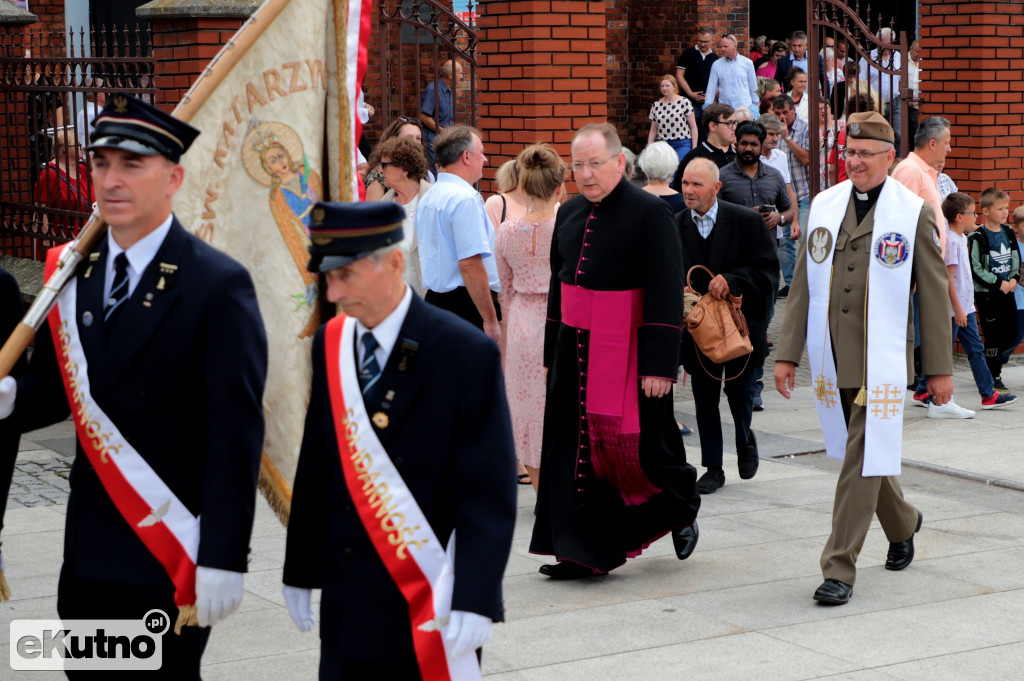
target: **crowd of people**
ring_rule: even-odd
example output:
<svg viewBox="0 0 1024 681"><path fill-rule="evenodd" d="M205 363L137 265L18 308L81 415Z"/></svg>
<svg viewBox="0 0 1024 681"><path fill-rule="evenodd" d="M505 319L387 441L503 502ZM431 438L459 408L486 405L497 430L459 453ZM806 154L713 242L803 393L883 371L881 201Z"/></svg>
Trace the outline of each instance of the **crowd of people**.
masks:
<svg viewBox="0 0 1024 681"><path fill-rule="evenodd" d="M291 618L302 632L315 626L311 591L321 589L321 678L418 678L439 664L472 669L502 612L501 581L515 526L516 479L537 492L530 552L555 558L538 572L557 581L605 576L668 534L676 557L685 561L698 545L700 499L726 485L721 392L732 414L738 477L754 478L760 461L752 414L766 409L762 391L766 360L775 351L774 387L788 399L805 349L827 452L843 459L816 601L839 606L851 599L858 555L874 514L891 542L886 569L909 567L923 515L904 499L898 480L903 400L878 408L879 391L901 395L907 385L931 418L969 418L975 414L953 401L952 348L958 338L968 355L984 410L1014 403L1000 371L1024 336L1024 287L1020 287L1024 206L1010 213L1009 195L994 186L973 201L942 173L952 142L949 122L936 116L915 123L912 152L896 166L900 103L869 85L871 63L855 64L842 40L808 56L806 34L796 31L784 42L758 38L750 57L739 55L737 38L698 29L695 43L659 81L646 146L636 159L609 123L591 123L574 132L568 163L548 143L531 144L497 171L498 191L485 200L476 187L488 163L484 133L455 121L454 93L463 67L450 60L423 94L420 111L393 119L360 168L368 201L349 205L318 201L310 212L308 265L340 313L315 332L311 390L288 527L283 593ZM177 162L199 132L141 101L121 99L98 113L90 142L96 197L111 229L59 300L60 328L41 330L31 365L0 381L0 430L105 412L112 442L143 461L130 484L166 486L186 551L140 529L156 523L122 500L101 441L79 440L57 610L65 617L133 617L155 606L177 612L186 632L165 652L177 674L195 678L211 625L239 606L264 424L261 406L268 350L251 278L238 264L184 232L170 210L184 170ZM730 304L752 349L737 359L714 361L683 320L701 296ZM682 366L694 400L703 474L688 462L672 399ZM46 172L73 199L87 170L54 163ZM215 495L174 461L187 451L219 486ZM71 374L69 355L109 370L92 385ZM154 313L176 340L175 350L149 340ZM788 299L781 335L771 340L768 331L779 299ZM167 440L155 417L194 424ZM822 193L811 196L812 151L819 150ZM203 427L202 411L215 408L226 417L221 430ZM819 111L808 112L808 88L820 88ZM219 366L216 384L191 357ZM870 58L891 64L899 53L884 47ZM814 113L821 138L812 146L807 116ZM809 83L807 60L816 58L821 81ZM165 308L167 279L178 305ZM366 627L362 612L373 609L376 626ZM580 194L565 192L568 171Z"/></svg>

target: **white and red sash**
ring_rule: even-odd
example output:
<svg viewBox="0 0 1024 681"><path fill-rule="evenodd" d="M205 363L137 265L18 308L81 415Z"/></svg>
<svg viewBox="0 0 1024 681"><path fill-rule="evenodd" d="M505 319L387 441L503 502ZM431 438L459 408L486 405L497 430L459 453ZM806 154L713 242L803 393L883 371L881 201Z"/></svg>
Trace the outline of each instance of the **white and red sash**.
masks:
<svg viewBox="0 0 1024 681"><path fill-rule="evenodd" d="M74 420L79 443L117 509L142 542L164 568L176 588L174 599L179 611L175 630L186 624L196 624L195 593L196 562L200 536L200 522L161 479L97 404L91 395L87 360L79 337L76 312L76 279L72 278L61 292L48 317L63 381ZM51 249L47 255L45 278L49 279L55 269L63 247Z"/></svg>
<svg viewBox="0 0 1024 681"><path fill-rule="evenodd" d="M454 580L454 532L446 553L412 494L374 432L362 399L354 353L356 330L354 320L340 314L325 325L326 373L342 469L346 484L361 521L386 568L408 603L415 654L424 681L468 681L482 678L478 660L473 651L453 659L441 632L450 617Z"/></svg>

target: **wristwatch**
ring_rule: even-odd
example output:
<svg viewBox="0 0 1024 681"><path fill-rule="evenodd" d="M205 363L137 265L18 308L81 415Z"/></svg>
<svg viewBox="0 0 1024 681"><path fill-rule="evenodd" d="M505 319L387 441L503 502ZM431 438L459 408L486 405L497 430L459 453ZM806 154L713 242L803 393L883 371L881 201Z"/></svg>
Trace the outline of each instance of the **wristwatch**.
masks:
<svg viewBox="0 0 1024 681"><path fill-rule="evenodd" d="M780 212L780 217L779 224L781 225L785 225L785 221L786 221L785 215Z"/></svg>

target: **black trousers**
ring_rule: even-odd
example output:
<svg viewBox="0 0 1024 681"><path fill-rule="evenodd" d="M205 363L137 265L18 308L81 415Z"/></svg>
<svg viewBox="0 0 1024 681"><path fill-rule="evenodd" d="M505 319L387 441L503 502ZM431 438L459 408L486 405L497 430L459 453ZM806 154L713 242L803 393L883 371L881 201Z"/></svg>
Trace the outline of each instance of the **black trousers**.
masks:
<svg viewBox="0 0 1024 681"><path fill-rule="evenodd" d="M978 321L984 336L984 351L985 359L993 378L1000 376L1003 363L1001 355L1014 344L1016 337L1016 308L1014 294L1006 294L997 290L985 293L975 292L975 299L978 315Z"/></svg>
<svg viewBox="0 0 1024 681"><path fill-rule="evenodd" d="M426 291L425 301L435 306L452 312L482 330L483 326L483 320L477 308L468 291L465 287L458 287L452 291L444 293L439 293L432 291ZM491 296L499 322L502 318L496 292L491 291Z"/></svg>
<svg viewBox="0 0 1024 681"><path fill-rule="evenodd" d="M208 641L211 629L192 626L183 627L180 635L173 634L173 626L177 616L173 585L134 585L73 577L66 562L61 571L58 589L57 611L61 619L141 619L150 610L156 608L164 611L170 619L171 627L162 635L162 669L154 672L132 672L119 675L109 671L95 672L66 672L68 679L105 679L115 676L182 681L194 679L200 680L200 664L202 655Z"/></svg>
<svg viewBox="0 0 1024 681"><path fill-rule="evenodd" d="M695 403L697 427L700 439L702 466L709 468L721 468L723 460L723 441L721 415L719 406L722 391L724 390L734 422L736 446L737 450L752 443L751 427L753 408L751 393L755 361L755 357L743 368L744 359L735 360L722 364L716 364L702 356L707 371L698 366L689 376ZM723 383L708 375L707 370L718 377L731 379ZM741 370L739 377L732 378Z"/></svg>

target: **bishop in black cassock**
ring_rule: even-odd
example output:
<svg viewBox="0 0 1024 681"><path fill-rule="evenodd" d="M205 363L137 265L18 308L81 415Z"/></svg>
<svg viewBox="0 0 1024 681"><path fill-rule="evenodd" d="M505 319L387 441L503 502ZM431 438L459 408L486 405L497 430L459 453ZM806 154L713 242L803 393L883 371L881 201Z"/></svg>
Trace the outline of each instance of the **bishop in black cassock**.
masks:
<svg viewBox="0 0 1024 681"><path fill-rule="evenodd" d="M588 128L581 130L573 144L574 172L584 192L559 208L551 250L551 279L543 360L549 372L545 414L540 485L530 552L556 556L559 565L543 567L540 572L559 579L606 573L637 555L656 539L675 530L678 557L685 559L696 540L696 516L700 505L695 469L686 462L684 447L674 416L671 391L660 397L646 397L640 383L645 376L676 381L683 314L683 277L680 241L667 203L611 174L610 191L597 201L589 197L583 179L616 171L612 163L601 166L600 159L615 160L611 142L596 150L594 160L579 152ZM593 294L596 319L606 317L602 295L627 291L637 292L638 309L633 310L635 373L623 387L638 392L639 439L633 450L643 476L620 483L616 473L629 473L628 464L612 469L596 455L594 412L588 405L587 388L604 377L587 370L594 361L591 330L572 325L563 316L573 304L564 297ZM603 143L600 132L590 135Z"/></svg>

